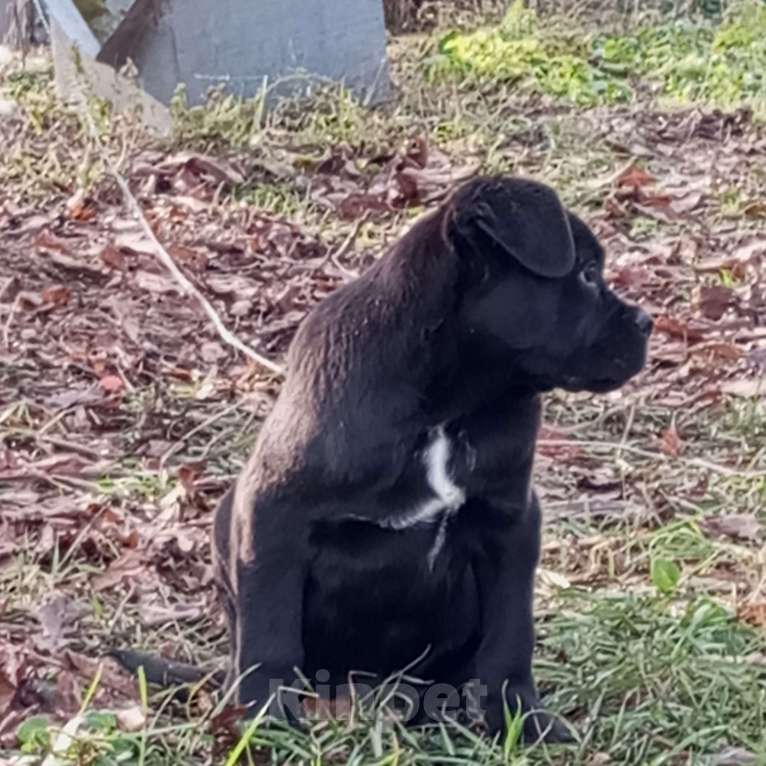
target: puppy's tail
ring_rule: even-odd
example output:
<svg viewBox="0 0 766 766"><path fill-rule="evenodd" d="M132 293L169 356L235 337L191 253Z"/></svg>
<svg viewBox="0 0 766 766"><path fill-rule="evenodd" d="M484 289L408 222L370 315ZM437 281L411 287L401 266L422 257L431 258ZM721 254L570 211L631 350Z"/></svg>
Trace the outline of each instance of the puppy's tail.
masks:
<svg viewBox="0 0 766 766"><path fill-rule="evenodd" d="M225 679L225 672L208 670L191 664L172 661L151 653L130 649L111 649L106 654L114 659L125 669L133 674L137 673L139 667L143 667L147 682L164 688L171 688L175 686L197 684L204 681L206 686L212 689L219 689L223 686Z"/></svg>

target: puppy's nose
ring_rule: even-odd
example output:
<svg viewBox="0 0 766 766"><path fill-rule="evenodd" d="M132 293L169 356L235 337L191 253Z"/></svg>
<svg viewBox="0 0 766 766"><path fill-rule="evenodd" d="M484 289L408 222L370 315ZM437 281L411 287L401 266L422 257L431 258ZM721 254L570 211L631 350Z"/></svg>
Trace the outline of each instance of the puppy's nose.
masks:
<svg viewBox="0 0 766 766"><path fill-rule="evenodd" d="M642 334L647 337L651 334L653 327L653 320L647 313L638 308L635 319L635 322Z"/></svg>

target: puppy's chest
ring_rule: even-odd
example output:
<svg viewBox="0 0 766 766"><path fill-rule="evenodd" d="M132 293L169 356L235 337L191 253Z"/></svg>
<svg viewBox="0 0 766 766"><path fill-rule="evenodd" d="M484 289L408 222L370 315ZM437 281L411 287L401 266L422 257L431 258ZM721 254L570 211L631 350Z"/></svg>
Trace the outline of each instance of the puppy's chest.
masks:
<svg viewBox="0 0 766 766"><path fill-rule="evenodd" d="M465 504L468 498L467 487L457 479L458 472L464 480L472 466L473 459L471 446L465 441L459 444L440 425L430 433L428 443L416 456L417 491L410 502L381 520L381 526L399 530L414 528L427 528L431 536L430 548L425 552L429 569L433 569L447 539L449 523ZM455 470L459 463L461 471Z"/></svg>

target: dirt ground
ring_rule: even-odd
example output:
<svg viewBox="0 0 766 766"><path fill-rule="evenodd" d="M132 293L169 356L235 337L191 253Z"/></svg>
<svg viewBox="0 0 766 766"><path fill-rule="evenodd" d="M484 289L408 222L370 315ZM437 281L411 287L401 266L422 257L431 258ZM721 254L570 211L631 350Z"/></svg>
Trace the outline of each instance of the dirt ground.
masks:
<svg viewBox="0 0 766 766"><path fill-rule="evenodd" d="M319 724L302 735L263 725L250 742L257 763L631 763L764 763L766 719L766 560L762 527L766 479L766 425L762 384L766 360L766 130L747 108L724 112L695 104L662 109L652 101L583 110L537 97L511 98L503 91L423 85L415 65L423 43L410 38L392 43L400 100L371 114L337 93L323 94L308 111L286 107L261 124L246 108L219 98L205 113L183 112L173 140L152 139L131 120L91 104L101 141L93 141L76 112L56 102L45 56L7 63L0 78L9 113L0 118L0 705L0 760L40 763L62 725L70 724L74 739L55 763L222 763L238 739L232 711L206 689L184 705L141 685L101 655L111 647L131 645L214 666L226 652L222 616L211 583L207 536L214 503L236 474L279 387L281 378L226 345L201 307L162 266L105 168L104 153L118 164L159 240L232 333L277 365L308 308L377 258L416 216L439 202L455 182L482 169L529 174L548 182L591 224L607 248L610 283L654 314L656 325L648 369L622 391L604 396L552 394L548 399L536 473L547 517L544 559L539 579L539 675L548 705L571 721L582 737L575 749L525 752L481 741L469 732L415 734L389 726Z"/></svg>

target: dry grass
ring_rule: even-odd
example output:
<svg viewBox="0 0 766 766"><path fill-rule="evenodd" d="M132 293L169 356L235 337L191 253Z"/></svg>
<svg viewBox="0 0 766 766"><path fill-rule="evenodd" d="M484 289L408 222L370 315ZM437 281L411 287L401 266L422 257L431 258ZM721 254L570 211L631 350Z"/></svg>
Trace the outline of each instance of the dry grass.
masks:
<svg viewBox="0 0 766 766"><path fill-rule="evenodd" d="M0 650L0 745L3 758L41 762L62 724L77 728L59 764L154 764L233 763L237 751L250 763L351 764L681 764L766 762L763 513L766 478L764 404L756 389L766 341L760 292L764 129L746 112L720 113L698 105L668 111L645 94L630 104L584 110L541 95L520 94L511 83L427 79L436 35L392 41L399 100L369 113L336 89L265 115L259 104L215 98L205 110L177 109L174 141L158 142L96 103L92 109L107 150L126 175L160 238L233 330L259 350L279 360L298 321L315 301L368 264L463 173L478 168L530 174L549 182L593 224L609 250L610 275L622 293L652 309L659 322L648 371L622 392L603 397L554 394L548 399L537 473L549 521L538 591L538 674L549 705L575 723L582 741L572 748L519 750L512 740L494 743L456 726L410 732L384 719L320 723L302 732L261 722L241 740L222 701L200 689L182 704L93 660L109 646L131 644L214 665L226 649L221 617L210 586L206 538L214 501L236 473L278 388L278 381L219 345L209 324L144 250L79 116L55 103L46 64L3 71L0 89L19 104L19 114L1 123L7 140L0 163L0 531ZM418 194L408 198L395 179L404 170L418 180ZM209 169L178 159L180 150L203 153Z"/></svg>

